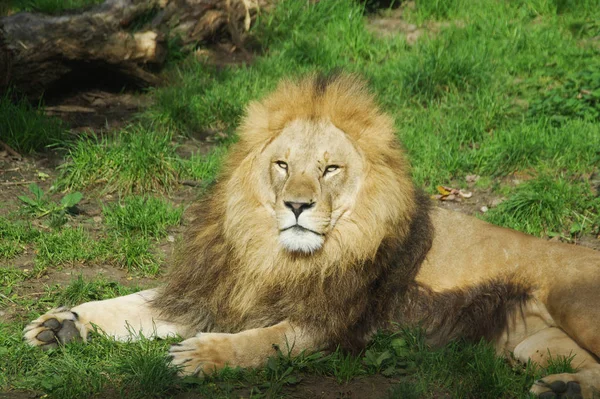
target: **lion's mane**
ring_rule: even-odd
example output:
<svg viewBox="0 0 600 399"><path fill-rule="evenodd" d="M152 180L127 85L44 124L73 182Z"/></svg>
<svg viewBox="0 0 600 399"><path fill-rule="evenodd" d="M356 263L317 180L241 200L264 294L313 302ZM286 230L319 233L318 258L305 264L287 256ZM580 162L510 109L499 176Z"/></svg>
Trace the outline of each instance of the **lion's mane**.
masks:
<svg viewBox="0 0 600 399"><path fill-rule="evenodd" d="M416 192L411 181L409 168L394 132L393 120L381 112L362 81L354 76L344 75L322 76L312 75L298 81L284 81L265 99L250 104L239 129L239 140L231 149L222 171L210 193L202 200L176 252L166 285L154 304L168 317L196 331L235 332L250 328L269 326L286 319L313 330L326 344L359 347L370 334L391 316L392 299L400 296L412 282L431 244L432 229L427 210L429 200ZM269 187L257 187L253 167L263 148L278 135L287 124L299 120L327 120L346 133L362 155L367 165L364 183L359 193L350 219L337 225L328 235L322 249L311 255L289 253L278 246L276 225L257 200L257 191Z"/></svg>

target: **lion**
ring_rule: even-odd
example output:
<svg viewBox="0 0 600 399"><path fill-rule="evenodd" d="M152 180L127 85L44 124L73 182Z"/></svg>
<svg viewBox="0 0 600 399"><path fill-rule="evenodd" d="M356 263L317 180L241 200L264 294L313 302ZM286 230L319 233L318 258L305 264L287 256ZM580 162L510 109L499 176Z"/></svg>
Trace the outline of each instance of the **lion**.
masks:
<svg viewBox="0 0 600 399"><path fill-rule="evenodd" d="M360 351L377 330L397 324L422 327L431 345L442 345L454 339L490 340L499 353L523 362L531 360L543 366L554 356L572 356L577 372L545 376L530 389L532 393L546 397L564 394L589 398L600 390L600 254L590 249L547 241L493 225L463 214L432 207L429 198L414 186L407 157L397 139L394 121L378 107L364 80L352 74L335 74L328 76L313 74L297 80L283 80L274 92L262 100L250 103L239 129L239 141L232 146L215 185L196 208L194 218L177 247L164 286L109 300L89 302L78 306L51 310L26 326L23 337L30 344L47 350L74 340L85 341L94 325L117 340L128 340L140 333L155 337L181 336L184 340L170 348L169 356L181 375L202 375L228 366L259 367L279 348L288 348L291 355L341 348ZM449 226L460 226L461 234L445 234Z"/></svg>

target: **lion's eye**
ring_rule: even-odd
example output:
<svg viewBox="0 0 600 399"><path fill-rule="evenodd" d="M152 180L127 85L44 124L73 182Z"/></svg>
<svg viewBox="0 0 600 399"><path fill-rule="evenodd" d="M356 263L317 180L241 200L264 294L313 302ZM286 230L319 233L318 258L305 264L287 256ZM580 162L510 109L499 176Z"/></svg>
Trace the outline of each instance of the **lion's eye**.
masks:
<svg viewBox="0 0 600 399"><path fill-rule="evenodd" d="M275 164L280 168L283 170L287 170L288 168L288 164L286 162L282 161L276 161Z"/></svg>
<svg viewBox="0 0 600 399"><path fill-rule="evenodd" d="M330 165L325 168L325 170L324 175L337 171L340 167L337 165Z"/></svg>

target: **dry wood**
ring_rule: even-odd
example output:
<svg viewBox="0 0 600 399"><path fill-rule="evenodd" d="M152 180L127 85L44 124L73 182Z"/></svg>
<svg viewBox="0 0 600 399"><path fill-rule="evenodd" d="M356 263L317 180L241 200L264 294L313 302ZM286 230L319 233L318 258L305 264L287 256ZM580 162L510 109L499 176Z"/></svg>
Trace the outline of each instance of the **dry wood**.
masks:
<svg viewBox="0 0 600 399"><path fill-rule="evenodd" d="M31 96L38 95L69 74L73 72L86 75L90 80L101 79L104 72L117 73L141 86L157 84L157 78L153 72L164 63L166 53L167 37L177 37L184 50L195 48L199 43L225 35L236 43L242 41L242 33L248 28L258 9L275 0L106 0L103 4L80 12L57 16L44 15L24 12L0 18L0 92L11 84Z"/></svg>
<svg viewBox="0 0 600 399"><path fill-rule="evenodd" d="M10 146L4 142L0 140L0 147L2 148L15 159L22 159L22 158L21 154L20 154Z"/></svg>

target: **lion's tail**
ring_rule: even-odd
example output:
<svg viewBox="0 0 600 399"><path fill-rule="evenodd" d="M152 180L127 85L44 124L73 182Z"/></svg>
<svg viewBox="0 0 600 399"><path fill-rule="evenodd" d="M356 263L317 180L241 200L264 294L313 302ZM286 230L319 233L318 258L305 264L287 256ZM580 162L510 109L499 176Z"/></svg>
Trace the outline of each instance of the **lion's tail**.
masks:
<svg viewBox="0 0 600 399"><path fill-rule="evenodd" d="M428 343L438 346L459 338L471 341L477 341L483 338L487 340L494 340L500 336L511 319L523 316L523 306L531 297L531 287L504 279L497 279L478 285L466 288L437 292L418 284L408 287L401 300L397 320L404 324L420 326L425 331Z"/></svg>

